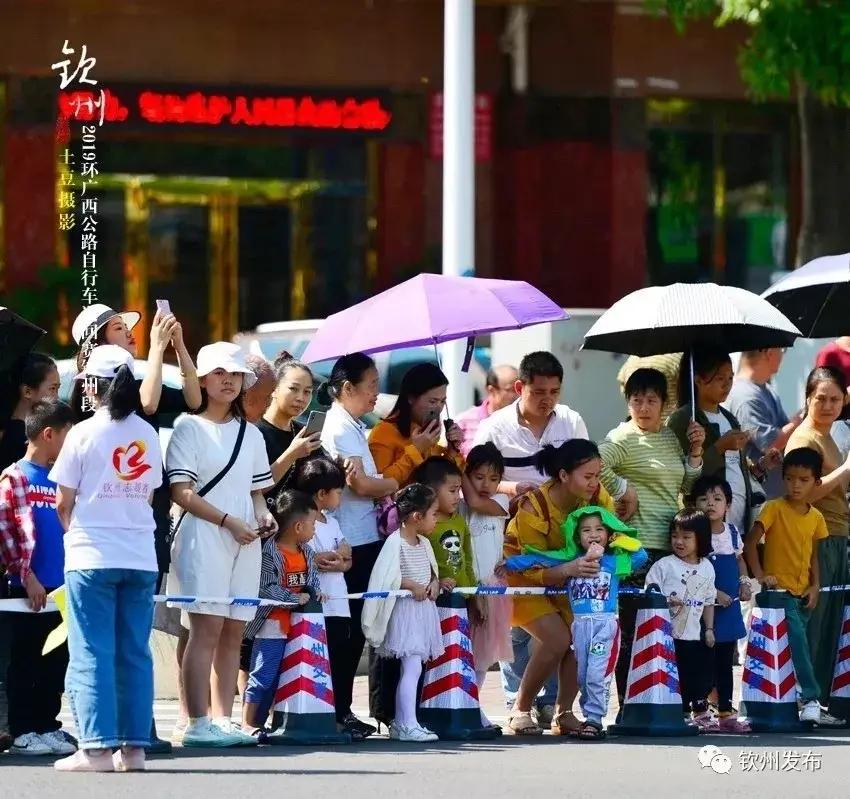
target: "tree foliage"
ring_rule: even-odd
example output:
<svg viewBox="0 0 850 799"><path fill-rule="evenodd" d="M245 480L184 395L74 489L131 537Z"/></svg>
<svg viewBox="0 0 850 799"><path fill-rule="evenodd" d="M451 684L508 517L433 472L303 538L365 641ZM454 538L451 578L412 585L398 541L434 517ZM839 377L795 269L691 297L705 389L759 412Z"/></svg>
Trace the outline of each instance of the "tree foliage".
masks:
<svg viewBox="0 0 850 799"><path fill-rule="evenodd" d="M667 12L680 31L691 19L712 18L718 27L738 20L750 26L750 33L740 56L741 74L757 98L790 97L798 80L824 104L850 106L850 0L648 0L650 7Z"/></svg>

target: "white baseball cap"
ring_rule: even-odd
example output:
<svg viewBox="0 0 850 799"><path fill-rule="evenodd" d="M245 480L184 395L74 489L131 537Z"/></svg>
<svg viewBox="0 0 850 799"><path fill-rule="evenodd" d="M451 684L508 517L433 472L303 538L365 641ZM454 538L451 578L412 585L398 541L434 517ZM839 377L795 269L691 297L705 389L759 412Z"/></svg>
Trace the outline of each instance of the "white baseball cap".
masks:
<svg viewBox="0 0 850 799"><path fill-rule="evenodd" d="M82 379L86 377L107 378L113 378L120 367L126 365L132 372L134 368L134 360L131 354L123 348L115 345L100 345L92 349L83 371L76 375L74 379Z"/></svg>
<svg viewBox="0 0 850 799"><path fill-rule="evenodd" d="M206 345L199 350L197 360L197 376L203 377L218 369L231 373L243 373L243 391L247 390L256 383L257 377L246 363L246 352L237 344L221 341Z"/></svg>
<svg viewBox="0 0 850 799"><path fill-rule="evenodd" d="M128 311L118 312L104 304L92 304L83 309L76 318L72 326L72 336L75 342L80 346L96 335L99 330L115 317L121 317L128 329L132 329L141 319L141 314L134 311Z"/></svg>

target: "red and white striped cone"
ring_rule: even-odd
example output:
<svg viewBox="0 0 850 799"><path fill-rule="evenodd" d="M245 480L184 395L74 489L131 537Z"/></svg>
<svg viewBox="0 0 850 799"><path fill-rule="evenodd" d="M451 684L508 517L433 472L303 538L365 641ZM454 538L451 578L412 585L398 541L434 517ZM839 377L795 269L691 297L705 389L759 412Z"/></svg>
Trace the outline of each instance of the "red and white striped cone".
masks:
<svg viewBox="0 0 850 799"><path fill-rule="evenodd" d="M638 610L626 692L619 722L607 728L609 733L616 735L656 736L660 737L698 735L699 728L685 721L670 617L666 597L655 591L641 594L637 596Z"/></svg>
<svg viewBox="0 0 850 799"><path fill-rule="evenodd" d="M429 662L426 667L418 714L420 723L434 732L443 740L465 741L470 740L491 740L499 734L497 727L486 728L482 726L474 662L469 634L469 624L465 597L457 594L441 594L437 602L445 651L442 656Z"/></svg>
<svg viewBox="0 0 850 799"><path fill-rule="evenodd" d="M829 713L836 718L845 719L850 719L850 591L845 596L845 602L833 680L831 687L829 705Z"/></svg>
<svg viewBox="0 0 850 799"><path fill-rule="evenodd" d="M742 682L742 698L740 713L747 721L754 732L799 732L806 729L799 719L795 673L792 661L783 596L777 592L763 591L756 595L750 626Z"/></svg>
<svg viewBox="0 0 850 799"><path fill-rule="evenodd" d="M292 614L290 632L286 645L274 702L273 726L277 729L269 737L269 744L319 745L351 743L351 735L337 731L337 727L325 624L321 603L313 599Z"/></svg>

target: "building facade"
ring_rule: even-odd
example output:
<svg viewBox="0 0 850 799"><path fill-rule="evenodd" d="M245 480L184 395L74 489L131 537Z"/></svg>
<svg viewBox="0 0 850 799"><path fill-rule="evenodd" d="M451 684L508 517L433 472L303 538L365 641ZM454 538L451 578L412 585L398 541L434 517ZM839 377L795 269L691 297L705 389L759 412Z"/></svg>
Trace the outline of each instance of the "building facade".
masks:
<svg viewBox="0 0 850 799"><path fill-rule="evenodd" d="M80 267L82 229L60 230L58 199L70 167L60 159L65 148L80 158L81 126L72 122L70 143L57 134L57 117L105 92L104 123L93 108L99 176L86 195L97 199L99 300L149 310L155 298L166 297L194 332L192 346L268 321L324 316L420 271L439 268L441 230L440 92L442 85L442 0L333 0L283 4L276 0L152 0L112 3L102 0L42 0L38 3L0 3L0 166L3 294L38 281L41 267L57 263ZM510 2L481 2L476 8L476 275L528 279L567 307L603 307L649 282L714 278L756 288L788 260L797 209L795 132L791 105L750 103L735 62L743 31L696 24L681 37L667 19L651 17L639 3L596 0L530 2L528 90L515 92L505 42ZM79 58L82 44L96 61L90 73L98 87L76 85L60 93L55 61ZM66 39L77 54L61 56Z"/></svg>

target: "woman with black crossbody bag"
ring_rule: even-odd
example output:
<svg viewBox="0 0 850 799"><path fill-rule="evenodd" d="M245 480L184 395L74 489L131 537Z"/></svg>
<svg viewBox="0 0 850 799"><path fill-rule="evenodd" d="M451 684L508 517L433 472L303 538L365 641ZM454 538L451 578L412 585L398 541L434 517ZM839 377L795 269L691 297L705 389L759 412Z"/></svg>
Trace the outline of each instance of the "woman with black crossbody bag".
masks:
<svg viewBox="0 0 850 799"><path fill-rule="evenodd" d="M197 598L191 605L173 603L183 608L181 623L189 629L181 676L188 719L181 741L185 747L224 747L256 744L256 740L231 721L244 625L254 617L255 607L208 601L215 598L258 597L261 560L261 536L274 533L278 527L266 504L263 491L274 485L261 432L242 418L240 396L257 379L245 364L244 353L237 345L219 342L202 347L198 355L198 372L205 399L198 414L184 417L176 425L166 453L166 468L174 503L186 513L178 522L172 546L172 559L166 595Z"/></svg>

